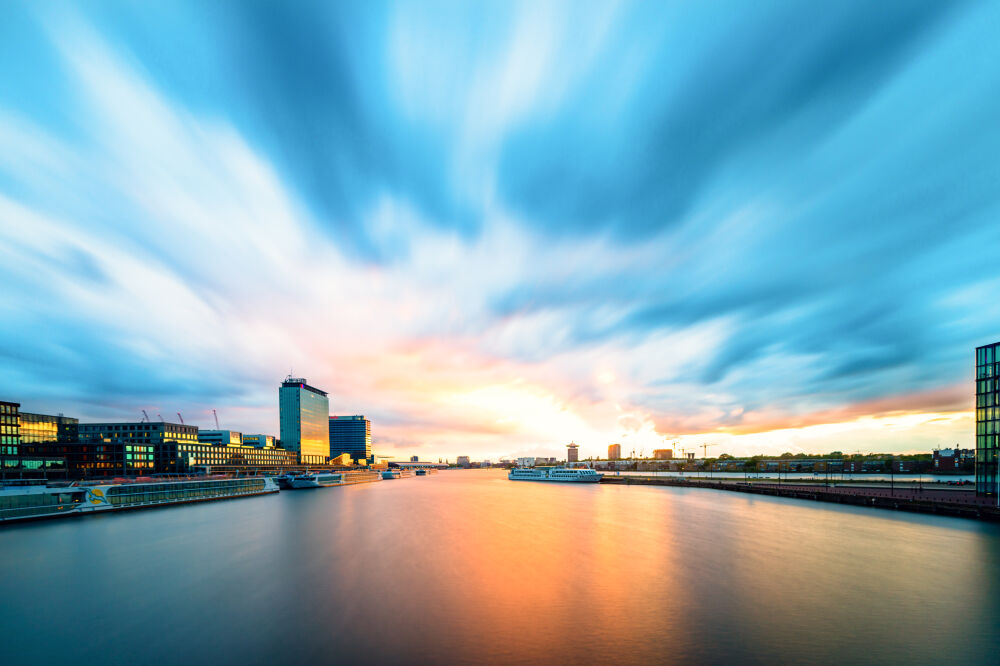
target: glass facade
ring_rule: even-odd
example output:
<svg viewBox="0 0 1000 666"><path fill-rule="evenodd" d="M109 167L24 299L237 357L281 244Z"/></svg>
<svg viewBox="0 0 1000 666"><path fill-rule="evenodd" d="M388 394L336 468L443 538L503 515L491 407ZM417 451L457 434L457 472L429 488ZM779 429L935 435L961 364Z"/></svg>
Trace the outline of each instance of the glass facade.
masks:
<svg viewBox="0 0 1000 666"><path fill-rule="evenodd" d="M329 454L331 458L347 453L354 460L362 459L371 462L371 422L362 415L354 415L350 416L329 416Z"/></svg>
<svg viewBox="0 0 1000 666"><path fill-rule="evenodd" d="M233 446L219 446L207 444L168 442L156 447L156 473L185 473L193 471L195 467L209 467L216 471L222 468L231 468L240 470L265 468L277 470L297 465L299 456L294 452L279 448L260 448L249 445Z"/></svg>
<svg viewBox="0 0 1000 666"><path fill-rule="evenodd" d="M7 456L17 456L19 453L20 436L19 423L19 403L0 401L0 458ZM6 466L8 461L5 460L3 464Z"/></svg>
<svg viewBox="0 0 1000 666"><path fill-rule="evenodd" d="M20 412L20 435L22 444L34 444L52 442L66 443L77 441L79 419L68 417Z"/></svg>
<svg viewBox="0 0 1000 666"><path fill-rule="evenodd" d="M995 496L998 492L998 436L1000 436L1000 397L998 393L1000 377L1000 342L976 348L976 491L979 496Z"/></svg>
<svg viewBox="0 0 1000 666"><path fill-rule="evenodd" d="M329 417L329 400L326 393L307 384L306 380L288 377L282 384L279 390L280 437L283 448L300 453L301 462L305 464L318 464L325 463L330 453L330 445L328 425Z"/></svg>

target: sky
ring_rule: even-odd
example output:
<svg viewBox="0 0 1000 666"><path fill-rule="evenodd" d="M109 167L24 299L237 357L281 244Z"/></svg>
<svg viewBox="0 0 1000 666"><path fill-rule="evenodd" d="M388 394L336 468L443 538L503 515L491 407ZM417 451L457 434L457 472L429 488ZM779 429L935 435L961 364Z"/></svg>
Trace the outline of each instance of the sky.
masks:
<svg viewBox="0 0 1000 666"><path fill-rule="evenodd" d="M215 408L223 428L278 434L278 385L290 373L330 392L331 413L369 416L376 453L399 457L561 455L573 439L584 457L605 455L610 442L637 454L668 447L723 453L922 451L949 445L973 446L973 347L1000 339L1000 39L1000 3L925 1L760 2L366 2L4 2L0 8L0 398L19 401L23 410L78 416L82 421L164 419L211 427Z"/></svg>

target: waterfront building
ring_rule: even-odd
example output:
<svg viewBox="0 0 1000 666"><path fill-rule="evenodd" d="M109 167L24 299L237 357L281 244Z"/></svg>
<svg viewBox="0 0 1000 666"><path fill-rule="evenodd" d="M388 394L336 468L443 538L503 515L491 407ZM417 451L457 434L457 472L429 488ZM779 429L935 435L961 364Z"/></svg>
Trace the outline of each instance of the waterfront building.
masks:
<svg viewBox="0 0 1000 666"><path fill-rule="evenodd" d="M653 451L653 458L657 460L673 460L673 449L657 449Z"/></svg>
<svg viewBox="0 0 1000 666"><path fill-rule="evenodd" d="M567 462L569 463L578 462L579 458L579 446L574 443L576 442L572 442L567 448Z"/></svg>
<svg viewBox="0 0 1000 666"><path fill-rule="evenodd" d="M83 442L88 441L103 441L107 442L124 441L129 443L154 445L168 441L188 442L193 443L198 441L198 427L189 425L164 422L121 422L117 423L86 423L78 425L79 440Z"/></svg>
<svg viewBox="0 0 1000 666"><path fill-rule="evenodd" d="M305 378L294 378L289 376L283 382L279 390L280 438L283 446L287 449L298 453L303 464L325 464L330 456L329 419L329 401L327 393L309 385Z"/></svg>
<svg viewBox="0 0 1000 666"><path fill-rule="evenodd" d="M344 453L330 459L329 464L333 466L353 466L354 462L349 453Z"/></svg>
<svg viewBox="0 0 1000 666"><path fill-rule="evenodd" d="M535 457L534 462L535 466L542 465L553 465L557 462L555 457Z"/></svg>
<svg viewBox="0 0 1000 666"><path fill-rule="evenodd" d="M418 456L415 455L410 457L410 462L419 462L419 456Z"/></svg>
<svg viewBox="0 0 1000 666"><path fill-rule="evenodd" d="M934 450L932 461L934 472L954 472L966 470L970 471L974 470L975 458L975 450L969 449L963 449L951 448Z"/></svg>
<svg viewBox="0 0 1000 666"><path fill-rule="evenodd" d="M998 470L998 438L1000 432L1000 379L1000 341L976 348L976 456L975 471L977 496L994 496L1000 492Z"/></svg>
<svg viewBox="0 0 1000 666"><path fill-rule="evenodd" d="M222 446L204 443L170 441L158 445L155 450L155 471L159 473L187 473L197 471L214 471L281 470L298 464L298 456L296 452L276 447L260 447L245 445Z"/></svg>
<svg viewBox="0 0 1000 666"><path fill-rule="evenodd" d="M471 461L469 456L458 456L456 461L457 465L464 467L471 467Z"/></svg>
<svg viewBox="0 0 1000 666"><path fill-rule="evenodd" d="M22 444L59 443L68 443L77 441L79 419L57 415L50 415L31 413L22 411L19 415L20 440Z"/></svg>
<svg viewBox="0 0 1000 666"><path fill-rule="evenodd" d="M330 416L328 420L329 444L329 456L334 457L346 453L356 460L364 460L368 462L373 462L371 447L371 422L362 415L352 415L348 416Z"/></svg>
<svg viewBox="0 0 1000 666"><path fill-rule="evenodd" d="M242 435L244 445L252 446L260 448L274 448L276 444L274 436L261 434Z"/></svg>
<svg viewBox="0 0 1000 666"><path fill-rule="evenodd" d="M608 460L619 460L621 457L621 444L613 444L608 447Z"/></svg>
<svg viewBox="0 0 1000 666"><path fill-rule="evenodd" d="M533 467L535 463L535 457L517 457L516 463L518 467Z"/></svg>
<svg viewBox="0 0 1000 666"><path fill-rule="evenodd" d="M241 446L243 442L242 434L236 431L226 430L204 430L200 429L197 434L198 442L218 446Z"/></svg>
<svg viewBox="0 0 1000 666"><path fill-rule="evenodd" d="M19 413L20 403L4 401L0 401L0 457L17 456L20 451L20 428Z"/></svg>

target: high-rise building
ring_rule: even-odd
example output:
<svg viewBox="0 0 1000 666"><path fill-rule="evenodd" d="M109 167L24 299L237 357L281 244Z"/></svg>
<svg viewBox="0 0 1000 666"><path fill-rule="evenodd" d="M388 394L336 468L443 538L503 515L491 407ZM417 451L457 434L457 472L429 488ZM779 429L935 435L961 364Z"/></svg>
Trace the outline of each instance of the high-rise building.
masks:
<svg viewBox="0 0 1000 666"><path fill-rule="evenodd" d="M75 442L78 437L78 419L69 417L30 413L21 411L19 415L20 435L21 444L64 443Z"/></svg>
<svg viewBox="0 0 1000 666"><path fill-rule="evenodd" d="M419 462L419 456L418 456L415 455L410 457L410 462Z"/></svg>
<svg viewBox="0 0 1000 666"><path fill-rule="evenodd" d="M613 444L608 446L608 460L617 460L621 458L621 448L620 444Z"/></svg>
<svg viewBox="0 0 1000 666"><path fill-rule="evenodd" d="M327 393L309 385L305 378L293 378L289 376L283 382L279 390L280 426L280 439L284 448L299 453L302 464L324 464L330 456L329 422L329 401Z"/></svg>
<svg viewBox="0 0 1000 666"><path fill-rule="evenodd" d="M469 456L458 456L456 461L457 465L464 467L468 467L472 464Z"/></svg>
<svg viewBox="0 0 1000 666"><path fill-rule="evenodd" d="M20 451L20 434L19 413L20 403L0 401L0 456L17 456ZM7 464L0 461L1 466Z"/></svg>
<svg viewBox="0 0 1000 666"><path fill-rule="evenodd" d="M371 448L371 422L362 415L352 415L348 416L330 416L328 420L329 446L328 456L333 457L346 453L356 460L364 460L368 462L373 462Z"/></svg>
<svg viewBox="0 0 1000 666"><path fill-rule="evenodd" d="M1000 432L1000 367L1000 342L976 348L976 454L975 471L977 496L995 496L1000 492L998 470L998 438Z"/></svg>
<svg viewBox="0 0 1000 666"><path fill-rule="evenodd" d="M570 463L574 462L578 462L579 458L579 454L578 447L574 442L570 442L572 443L567 447L567 462Z"/></svg>
<svg viewBox="0 0 1000 666"><path fill-rule="evenodd" d="M657 460L673 460L673 449L657 449L653 451L653 458Z"/></svg>
<svg viewBox="0 0 1000 666"><path fill-rule="evenodd" d="M241 446L243 442L242 434L236 431L226 430L198 430L198 442L218 446Z"/></svg>

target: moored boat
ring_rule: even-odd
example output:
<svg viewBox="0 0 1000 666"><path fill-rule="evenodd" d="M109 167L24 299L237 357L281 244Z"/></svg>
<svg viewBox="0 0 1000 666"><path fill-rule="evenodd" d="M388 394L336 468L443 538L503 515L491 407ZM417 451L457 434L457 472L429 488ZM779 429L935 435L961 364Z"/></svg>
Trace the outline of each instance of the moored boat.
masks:
<svg viewBox="0 0 1000 666"><path fill-rule="evenodd" d="M278 492L279 488L274 480L266 477L245 477L241 478L212 478L208 479L159 481L154 479L132 482L100 483L59 487L45 486L13 486L0 488L0 522L149 507L265 494Z"/></svg>
<svg viewBox="0 0 1000 666"><path fill-rule="evenodd" d="M401 474L399 470L391 469L389 470L385 470L381 472L381 478L384 480L389 480L401 478Z"/></svg>
<svg viewBox="0 0 1000 666"><path fill-rule="evenodd" d="M508 475L508 480L544 481L586 483L598 483L603 475L589 468L575 468L555 467L553 468L517 468L511 469Z"/></svg>

